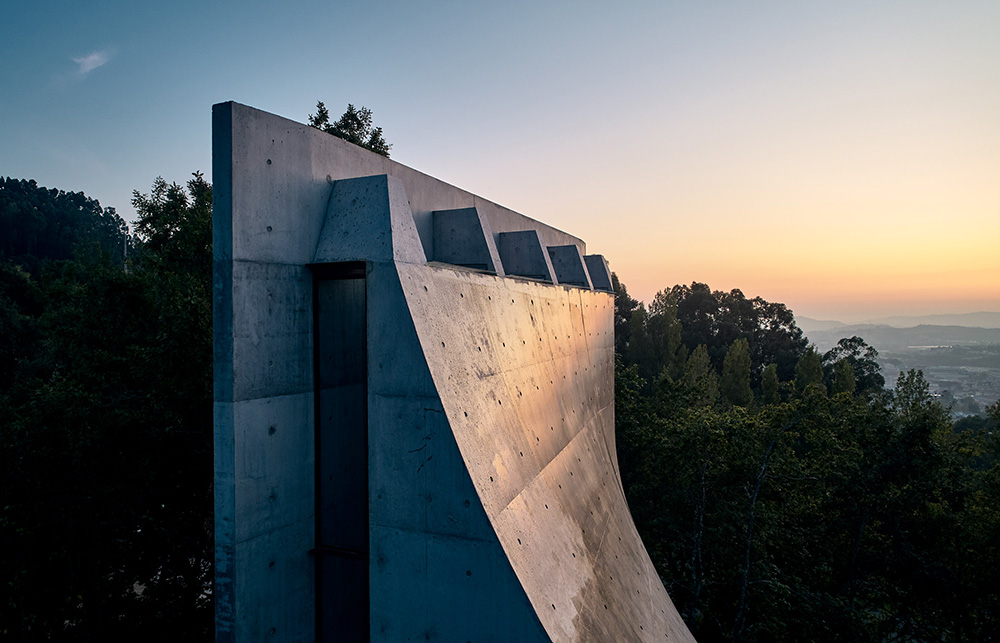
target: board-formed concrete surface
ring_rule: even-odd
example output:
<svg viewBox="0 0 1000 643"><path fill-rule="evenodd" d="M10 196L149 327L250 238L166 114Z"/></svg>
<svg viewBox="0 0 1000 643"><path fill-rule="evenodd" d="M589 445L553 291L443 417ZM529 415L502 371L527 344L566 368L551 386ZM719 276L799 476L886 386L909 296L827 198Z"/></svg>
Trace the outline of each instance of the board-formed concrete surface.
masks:
<svg viewBox="0 0 1000 643"><path fill-rule="evenodd" d="M621 487L614 447L613 299L605 260L588 254L581 240L307 126L231 102L213 107L215 288L216 628L218 641L380 640L499 641L693 641L672 605L633 526Z"/></svg>

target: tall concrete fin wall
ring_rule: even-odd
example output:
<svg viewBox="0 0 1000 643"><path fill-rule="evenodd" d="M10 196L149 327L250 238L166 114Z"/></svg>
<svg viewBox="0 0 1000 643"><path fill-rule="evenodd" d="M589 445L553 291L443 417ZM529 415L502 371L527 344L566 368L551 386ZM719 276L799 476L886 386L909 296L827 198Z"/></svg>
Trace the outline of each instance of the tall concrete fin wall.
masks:
<svg viewBox="0 0 1000 643"><path fill-rule="evenodd" d="M321 402L314 360L320 324L316 304L323 281L343 265L363 284L365 355L363 410L367 435L368 550L351 555L367 562L367 633L370 640L509 641L691 640L664 590L632 524L620 484L614 447L613 308L603 257L587 254L582 240L309 127L232 102L213 107L215 360L216 628L218 641L300 641L338 634L317 604L317 564L328 553L317 542L317 466L329 449L315 452L321 425L327 442L338 435ZM568 276L595 289L506 276L504 240L530 240L550 279L558 278L549 253L575 258L585 275ZM323 583L337 582L323 566Z"/></svg>

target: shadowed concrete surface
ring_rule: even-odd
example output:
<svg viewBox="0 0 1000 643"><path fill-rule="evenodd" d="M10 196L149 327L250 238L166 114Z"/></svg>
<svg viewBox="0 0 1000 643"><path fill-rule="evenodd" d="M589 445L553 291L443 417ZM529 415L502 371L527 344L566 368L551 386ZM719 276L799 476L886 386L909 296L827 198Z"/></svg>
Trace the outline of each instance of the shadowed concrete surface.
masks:
<svg viewBox="0 0 1000 643"><path fill-rule="evenodd" d="M216 588L217 640L692 641L663 588L631 522L620 483L614 450L613 303L606 263L599 255L586 255L583 241L312 128L237 104L223 103L213 108L213 174L215 182Z"/></svg>

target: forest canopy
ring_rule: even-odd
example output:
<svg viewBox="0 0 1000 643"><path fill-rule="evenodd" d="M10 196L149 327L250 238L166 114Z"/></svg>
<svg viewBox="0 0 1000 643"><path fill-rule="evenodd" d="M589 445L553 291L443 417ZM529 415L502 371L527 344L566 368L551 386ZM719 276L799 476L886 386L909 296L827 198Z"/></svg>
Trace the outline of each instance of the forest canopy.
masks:
<svg viewBox="0 0 1000 643"><path fill-rule="evenodd" d="M150 193L134 195L140 223L134 236L114 211L83 195L39 188L33 181L6 180L0 187L0 219L5 227L0 270L0 539L5 554L0 560L0 636L14 640L212 640L212 471L211 186L197 173L184 187L157 179Z"/></svg>
<svg viewBox="0 0 1000 643"><path fill-rule="evenodd" d="M622 477L632 515L665 586L698 641L991 640L1000 629L1000 466L996 428L1000 404L989 408L989 419L955 425L918 370L900 373L886 389L875 350L859 337L846 337L823 355L811 347L786 306L734 291L716 291L699 282L662 289L648 305L635 300L615 275L616 439ZM16 640L212 640L212 424L211 185L197 172L183 185L155 179L149 192L132 195L139 217L133 233L115 212L92 199L7 177L0 185L0 455L0 590L0 635Z"/></svg>
<svg viewBox="0 0 1000 643"><path fill-rule="evenodd" d="M987 641L1000 629L1000 588L995 571L1000 563L1000 446L996 432L1000 402L989 409L991 419L959 431L918 370L900 373L893 388L886 390L875 350L858 337L845 338L823 356L808 344L784 305L746 298L740 291L720 292L698 283L660 291L648 308L633 299L616 277L616 429L620 468L628 501L641 536L676 606L698 641Z"/></svg>
<svg viewBox="0 0 1000 643"><path fill-rule="evenodd" d="M82 192L69 192L41 187L34 181L6 177L0 180L0 260L20 265L30 272L35 271L41 259L62 260L71 259L81 243L93 244L111 259L120 263L124 260L131 241L127 225L113 208L102 208L98 201L85 196Z"/></svg>

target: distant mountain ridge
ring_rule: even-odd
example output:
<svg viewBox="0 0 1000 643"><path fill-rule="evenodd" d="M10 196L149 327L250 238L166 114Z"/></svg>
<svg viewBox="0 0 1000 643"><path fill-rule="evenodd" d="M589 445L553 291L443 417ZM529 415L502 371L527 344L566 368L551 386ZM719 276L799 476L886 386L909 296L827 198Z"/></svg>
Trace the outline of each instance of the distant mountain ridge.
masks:
<svg viewBox="0 0 1000 643"><path fill-rule="evenodd" d="M1000 345L1000 328L983 328L952 325L930 325L926 324L905 328L898 328L883 324L857 324L805 331L806 336L822 351L828 350L842 338L856 336L862 337L869 344L881 352L911 350L916 348L935 347Z"/></svg>
<svg viewBox="0 0 1000 643"><path fill-rule="evenodd" d="M973 328L1000 329L1000 312L991 312L981 311L972 313L952 314L943 314L916 316L894 316L871 320L870 324L891 326L899 328L910 328L923 325L942 326L960 326Z"/></svg>
<svg viewBox="0 0 1000 643"><path fill-rule="evenodd" d="M799 316L795 315L795 323L807 334L812 331L825 331L847 326L843 322L832 320L817 320L812 318Z"/></svg>
<svg viewBox="0 0 1000 643"><path fill-rule="evenodd" d="M827 331L847 327L884 326L903 329L921 326L942 326L989 329L1000 329L1000 312L981 311L972 313L950 314L942 314L915 316L895 316L880 318L852 324L847 324L834 320L818 320L807 317L796 316L796 323L807 334L812 331Z"/></svg>

